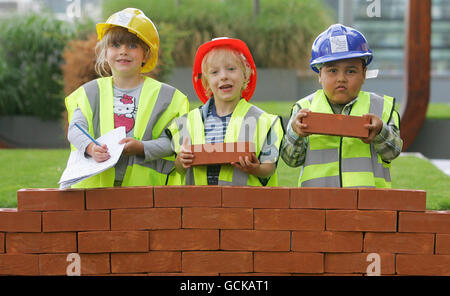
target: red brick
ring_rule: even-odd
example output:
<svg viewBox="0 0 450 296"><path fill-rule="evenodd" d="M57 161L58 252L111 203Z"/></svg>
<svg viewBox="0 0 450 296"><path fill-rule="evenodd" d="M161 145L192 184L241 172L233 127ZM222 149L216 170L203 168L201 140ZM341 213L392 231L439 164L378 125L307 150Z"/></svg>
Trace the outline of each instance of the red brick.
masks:
<svg viewBox="0 0 450 296"><path fill-rule="evenodd" d="M325 253L325 272L330 273L367 273L367 268L375 261L371 260L367 261L369 253ZM390 275L395 274L395 254L379 254L380 258L380 269L381 275Z"/></svg>
<svg viewBox="0 0 450 296"><path fill-rule="evenodd" d="M39 260L38 255L24 254L0 254L0 275L39 275Z"/></svg>
<svg viewBox="0 0 450 296"><path fill-rule="evenodd" d="M0 233L0 253L4 253L5 249L5 233Z"/></svg>
<svg viewBox="0 0 450 296"><path fill-rule="evenodd" d="M403 233L366 233L364 240L364 251L369 253L373 252L378 253L397 253L420 254L433 254L434 250L434 234Z"/></svg>
<svg viewBox="0 0 450 296"><path fill-rule="evenodd" d="M149 239L148 232L144 231L95 231L91 232L78 232L78 251L81 253L96 253L119 252L147 252L149 249Z"/></svg>
<svg viewBox="0 0 450 296"><path fill-rule="evenodd" d="M160 187L155 187L154 190L155 207L221 207L221 187L217 186L162 186Z"/></svg>
<svg viewBox="0 0 450 296"><path fill-rule="evenodd" d="M311 252L361 252L363 243L363 234L360 232L341 232L319 231L309 232L311 231L295 231L292 235L292 251Z"/></svg>
<svg viewBox="0 0 450 296"><path fill-rule="evenodd" d="M20 189L17 193L17 203L19 211L47 211L70 210L84 210L85 206L85 193L84 189L72 189L68 190L50 189Z"/></svg>
<svg viewBox="0 0 450 296"><path fill-rule="evenodd" d="M290 209L254 209L255 221L255 229L264 230L324 230L325 222L325 211L321 210L312 210Z"/></svg>
<svg viewBox="0 0 450 296"><path fill-rule="evenodd" d="M259 251L290 251L290 231L272 231L250 230L221 230L220 248L223 250L246 250L250 251L254 250Z"/></svg>
<svg viewBox="0 0 450 296"><path fill-rule="evenodd" d="M234 162L239 162L239 157L245 158L246 157L251 158L251 153L256 151L253 143L249 142L236 142L234 143L212 143L196 145L191 145L191 150L194 155L192 165L228 164Z"/></svg>
<svg viewBox="0 0 450 296"><path fill-rule="evenodd" d="M383 189L370 189L367 188L363 189L359 189L358 202L358 209L363 209L395 210L412 211L425 211L426 207L426 192L422 190L405 190Z"/></svg>
<svg viewBox="0 0 450 296"><path fill-rule="evenodd" d="M219 249L219 230L181 229L177 230L158 230L150 232L150 249L153 250L215 250Z"/></svg>
<svg viewBox="0 0 450 296"><path fill-rule="evenodd" d="M363 231L386 232L395 232L397 219L395 211L372 211L350 210L327 210L326 215L326 229L332 231Z"/></svg>
<svg viewBox="0 0 450 296"><path fill-rule="evenodd" d="M183 208L183 223L182 221L183 228L218 229L253 229L253 213L252 209L236 208Z"/></svg>
<svg viewBox="0 0 450 296"><path fill-rule="evenodd" d="M8 233L6 236L6 253L52 253L77 252L76 233L70 233Z"/></svg>
<svg viewBox="0 0 450 296"><path fill-rule="evenodd" d="M429 211L424 213L408 212L399 212L399 232L420 232L437 233L441 233L450 234L450 211Z"/></svg>
<svg viewBox="0 0 450 296"><path fill-rule="evenodd" d="M450 235L446 234L436 234L436 248L435 253L438 254L446 255L450 255Z"/></svg>
<svg viewBox="0 0 450 296"><path fill-rule="evenodd" d="M111 210L111 230L132 230L155 229L177 229L181 227L181 209L177 208L154 208L150 209L125 209Z"/></svg>
<svg viewBox="0 0 450 296"><path fill-rule="evenodd" d="M116 187L112 188L86 189L86 209L115 209L138 208L149 208L153 207L153 187Z"/></svg>
<svg viewBox="0 0 450 296"><path fill-rule="evenodd" d="M276 188L272 187L268 188L260 187L262 188L254 187L234 187L224 186L222 189L222 206L225 207L257 208L289 208L289 188Z"/></svg>
<svg viewBox="0 0 450 296"><path fill-rule="evenodd" d="M302 118L302 123L307 124L307 128L304 130L309 133L319 134L334 135L360 138L364 137L368 137L369 130L363 126L371 121L370 119L365 117L344 115L340 114L330 114L314 112L310 112L307 117Z"/></svg>
<svg viewBox="0 0 450 296"><path fill-rule="evenodd" d="M41 212L18 212L17 209L0 209L0 231L9 232L41 232Z"/></svg>
<svg viewBox="0 0 450 296"><path fill-rule="evenodd" d="M323 273L324 269L323 262L323 254L319 253L283 252L254 252L254 271L257 272L284 273Z"/></svg>
<svg viewBox="0 0 450 296"><path fill-rule="evenodd" d="M71 212L43 212L43 231L46 232L75 231L104 230L109 230L109 211L75 211Z"/></svg>
<svg viewBox="0 0 450 296"><path fill-rule="evenodd" d="M396 262L396 268L397 274L402 275L412 275L435 276L450 276L450 255L422 255L402 254L398 254Z"/></svg>
<svg viewBox="0 0 450 296"><path fill-rule="evenodd" d="M251 252L221 252L223 251L198 252L192 251L194 252L183 252L182 257L182 272L201 272L212 273L216 272L220 273L235 272L253 272L253 257Z"/></svg>
<svg viewBox="0 0 450 296"><path fill-rule="evenodd" d="M146 253L111 253L111 263L112 273L124 273L147 272L181 272L181 252L175 252L153 251Z"/></svg>
<svg viewBox="0 0 450 296"><path fill-rule="evenodd" d="M41 275L67 275L67 270L70 265L74 263L73 260L68 259L68 254L40 254L39 257L39 270ZM79 254L80 258L80 271L81 275L93 275L106 274L110 273L110 263L109 254Z"/></svg>
<svg viewBox="0 0 450 296"><path fill-rule="evenodd" d="M357 204L358 193L357 189L350 189L346 188L342 189L330 188L290 188L291 196L291 208L305 208L328 209L357 209Z"/></svg>

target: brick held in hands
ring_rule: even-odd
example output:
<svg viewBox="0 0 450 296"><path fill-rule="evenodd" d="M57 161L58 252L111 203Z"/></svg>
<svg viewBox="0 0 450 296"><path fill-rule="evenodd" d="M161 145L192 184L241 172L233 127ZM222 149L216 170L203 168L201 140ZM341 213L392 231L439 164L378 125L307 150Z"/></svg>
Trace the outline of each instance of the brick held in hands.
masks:
<svg viewBox="0 0 450 296"><path fill-rule="evenodd" d="M332 114L313 112L309 112L307 116L302 119L302 123L307 124L307 128L303 130L309 133L330 135L351 137L364 138L369 136L369 130L363 125L370 123L370 118L365 117L345 115L339 114Z"/></svg>
<svg viewBox="0 0 450 296"><path fill-rule="evenodd" d="M72 210L84 210L85 204L84 200L85 198L85 189L74 189L62 190L49 188L51 189L20 189L17 193L17 205L19 211L49 211Z"/></svg>
<svg viewBox="0 0 450 296"><path fill-rule="evenodd" d="M256 151L253 143L249 142L233 142L231 143L212 143L196 145L191 145L191 150L194 155L194 157L192 165L200 165L223 164L228 164L232 162L239 162L239 156L245 158L245 156L251 158L251 154Z"/></svg>

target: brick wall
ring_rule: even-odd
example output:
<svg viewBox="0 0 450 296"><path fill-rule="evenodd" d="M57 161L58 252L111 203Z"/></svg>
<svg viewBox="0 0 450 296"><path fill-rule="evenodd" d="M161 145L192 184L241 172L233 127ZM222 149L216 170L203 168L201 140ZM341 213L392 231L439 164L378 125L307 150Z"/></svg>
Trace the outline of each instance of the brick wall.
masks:
<svg viewBox="0 0 450 296"><path fill-rule="evenodd" d="M377 253L381 275L450 275L450 212L425 211L426 195L424 191L359 189L332 189L222 187L212 186L160 187L114 188L87 190L25 189L18 191L18 209L0 209L0 275L65 275L71 261L66 257L73 252L80 255L81 275L135 274L158 275L317 275L341 274L365 275L372 260L369 254Z"/></svg>

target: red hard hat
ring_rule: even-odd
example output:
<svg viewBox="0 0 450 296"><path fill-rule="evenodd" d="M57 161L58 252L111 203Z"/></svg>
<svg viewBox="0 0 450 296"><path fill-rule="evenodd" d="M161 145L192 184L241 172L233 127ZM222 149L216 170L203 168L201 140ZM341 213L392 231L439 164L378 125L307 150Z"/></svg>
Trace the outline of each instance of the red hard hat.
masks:
<svg viewBox="0 0 450 296"><path fill-rule="evenodd" d="M207 102L209 98L207 96L201 80L202 75L202 71L201 66L204 56L215 47L229 47L238 51L243 54L252 70L247 87L242 91L242 96L246 101L250 100L254 92L256 86L257 76L256 67L252 56L246 44L242 40L224 37L220 38L216 38L212 40L201 45L198 49L195 57L193 71L193 82L194 88L199 98L203 103Z"/></svg>

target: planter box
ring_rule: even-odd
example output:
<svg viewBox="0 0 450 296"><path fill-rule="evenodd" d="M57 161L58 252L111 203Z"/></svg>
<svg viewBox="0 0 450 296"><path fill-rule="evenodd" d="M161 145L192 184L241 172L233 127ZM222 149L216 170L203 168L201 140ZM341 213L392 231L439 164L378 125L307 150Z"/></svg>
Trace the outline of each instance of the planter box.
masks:
<svg viewBox="0 0 450 296"><path fill-rule="evenodd" d="M68 147L63 120L43 120L39 118L31 116L0 116L0 142L3 142L3 146L15 148L64 148Z"/></svg>

